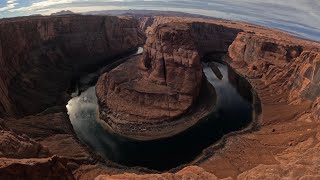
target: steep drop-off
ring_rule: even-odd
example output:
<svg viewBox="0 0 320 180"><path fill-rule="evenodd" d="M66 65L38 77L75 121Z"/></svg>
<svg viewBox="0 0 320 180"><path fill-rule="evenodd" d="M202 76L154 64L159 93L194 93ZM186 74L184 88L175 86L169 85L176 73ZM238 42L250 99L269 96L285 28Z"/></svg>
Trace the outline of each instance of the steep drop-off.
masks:
<svg viewBox="0 0 320 180"><path fill-rule="evenodd" d="M297 43L291 40L281 40L273 38L267 38L263 36L249 34L244 32L243 34L239 34L237 38L230 48L229 53L231 65L247 69L244 75L251 79L260 79L268 86L272 86L276 87L278 92L275 94L283 94L289 96L283 99L289 103L298 103L305 99L313 101L320 96L320 56L317 47L311 47L307 45Z"/></svg>
<svg viewBox="0 0 320 180"><path fill-rule="evenodd" d="M320 43L306 41L275 30L245 23L206 19L166 17L157 16L140 18L141 21L124 18L97 16L74 16L42 17L29 17L0 20L0 114L7 117L0 121L0 178L5 179L16 177L35 179L40 176L49 179L65 178L90 179L101 179L110 177L127 179L131 177L140 178L156 177L163 178L217 178L259 179L272 178L276 179L319 178L320 126L320 117L319 78L320 74L319 55ZM64 109L52 106L63 104L66 100L66 93L71 79L80 75L88 65L96 64L110 57L122 53L143 43L144 36L138 31L139 23L148 36L152 36L156 28L165 26L169 33L174 26L162 25L168 23L178 23L182 26L193 27L185 32L183 27L181 33L193 34L191 40L200 57L208 53L227 52L226 62L240 75L246 78L261 99L262 111L258 122L260 127L247 133L228 135L219 146L211 146L190 165L199 166L203 169L191 167L176 173L157 175L152 174L139 176L143 172L134 168L116 168L99 164L87 148L80 144L74 134L67 115ZM164 71L163 61L153 61L160 66L144 66L144 77L153 76L158 85L168 81ZM146 54L157 57L157 53L151 53L157 46L153 47L155 43L146 44ZM121 174L129 171L137 174Z"/></svg>
<svg viewBox="0 0 320 180"><path fill-rule="evenodd" d="M214 174L221 179L229 177L243 179L287 178L291 179L302 178L318 178L320 174L318 163L320 121L319 116L319 82L319 51L320 47L319 43L307 41L302 39L296 38L282 32L244 23L240 23L217 20L189 19L157 16L159 17L143 18L142 27L147 20L156 23L144 29L149 36L152 36L152 30L166 23L188 23L197 21L222 25L226 27L231 27L243 30L228 48L228 52L225 60L238 74L246 78L251 84L261 99L262 111L258 122L260 127L247 134L234 134L223 141L223 148L216 150L217 146L213 146L205 150L205 155L192 163L199 166L206 171ZM118 176L125 178L132 177L128 173L127 176ZM212 48L211 52L220 52ZM137 176L138 179L144 176Z"/></svg>
<svg viewBox="0 0 320 180"><path fill-rule="evenodd" d="M45 179L73 179L71 171L78 167L78 163L87 163L96 161L97 157L91 153L88 148L79 143L75 135L67 114L65 106L70 97L67 91L70 87L71 80L89 72L111 61L114 56L121 55L136 48L144 43L145 38L138 28L137 21L129 18L123 18L103 16L88 16L73 15L69 16L45 17L26 17L0 20L0 117L5 118L0 120L0 179L14 179L18 178L31 179L36 179L41 177Z"/></svg>
<svg viewBox="0 0 320 180"><path fill-rule="evenodd" d="M258 130L250 134L238 135L226 140L225 147L218 151L210 158L200 163L200 166L220 177L225 177L232 176L240 179L253 178L261 179L271 177L283 178L318 177L318 159L316 153L319 149L319 111L317 98L320 96L320 88L319 44L280 34L276 32L267 34L257 31L256 33L248 32L240 33L230 47L226 59L230 66L249 81L260 97L262 105L262 112L259 122L260 126ZM221 171L222 167L229 171ZM308 148L308 153L302 152Z"/></svg>
<svg viewBox="0 0 320 180"><path fill-rule="evenodd" d="M10 19L0 21L0 64L1 68L0 75L0 114L24 116L40 112L51 106L64 104L68 98L66 92L72 79L84 73L90 66L94 66L115 56L137 47L144 42L144 37L138 29L137 24L134 20L116 17L88 16L74 15L70 16L46 17L35 17Z"/></svg>
<svg viewBox="0 0 320 180"><path fill-rule="evenodd" d="M168 23L159 25L150 32L144 48L143 56L130 61L121 65L110 72L103 75L97 83L97 94L100 105L100 118L106 122L109 127L120 134L128 136L132 138L147 139L157 138L171 136L180 132L190 127L207 114L213 109L215 99L214 94L210 95L211 90L208 91L208 85L203 73L201 58L205 55L212 52L225 52L240 30L212 24L198 23ZM205 96L206 92L210 92L207 96L208 102L197 102L201 99L200 95ZM187 112L190 116L184 117ZM138 137L143 135L145 138ZM197 113L201 115L193 115ZM204 107L199 108L199 105Z"/></svg>

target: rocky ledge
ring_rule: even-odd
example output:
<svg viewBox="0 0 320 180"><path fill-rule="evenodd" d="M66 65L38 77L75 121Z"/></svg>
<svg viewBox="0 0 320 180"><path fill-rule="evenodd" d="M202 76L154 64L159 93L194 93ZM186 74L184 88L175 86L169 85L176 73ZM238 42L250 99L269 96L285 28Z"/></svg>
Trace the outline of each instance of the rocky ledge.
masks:
<svg viewBox="0 0 320 180"><path fill-rule="evenodd" d="M138 22L132 19L107 16L94 16L66 15L65 16L43 17L30 17L7 19L0 20L0 63L1 67L0 76L0 115L13 116L20 117L35 114L53 106L60 105L65 105L69 98L67 90L70 85L71 80L84 74L109 60L115 56L122 54L144 43L145 39L143 34L139 30L137 24Z"/></svg>
<svg viewBox="0 0 320 180"><path fill-rule="evenodd" d="M202 71L201 57L198 51L188 24L166 24L156 28L154 34L148 38L145 46L143 55L134 58L105 74L98 80L96 91L100 106L100 118L106 122L105 125L114 131L120 134L134 139L147 140L171 136L187 129L213 109L215 103L214 89L207 83ZM210 101L194 103L199 99L204 99L199 97L200 91L208 92Z"/></svg>
<svg viewBox="0 0 320 180"><path fill-rule="evenodd" d="M73 179L72 171L83 164L96 162L98 158L87 147L80 143L75 134L67 113L65 105L70 98L68 91L72 80L77 78L108 62L118 55L124 54L138 47L145 42L145 38L138 28L138 21L132 19L107 16L94 16L66 15L52 17L42 16L13 18L0 20L0 151L0 179Z"/></svg>
<svg viewBox="0 0 320 180"><path fill-rule="evenodd" d="M319 103L320 89L320 71L319 60L320 44L294 37L282 32L249 24L224 21L167 17L159 17L145 18L144 20L155 24L143 29L148 33L152 32L163 24L170 23L184 23L203 22L210 24L222 25L229 28L241 29L226 50L227 54L225 61L240 75L248 80L261 100L262 110L258 120L259 127L246 134L236 134L224 139L223 148L218 150L213 146L206 149L204 155L190 164L201 166L207 172L212 173L219 179L265 179L269 178L276 179L315 179L319 178L319 149L320 114ZM123 178L166 177L171 178L165 173L160 175L151 174L141 176L128 174L113 176ZM207 41L213 43L212 39ZM204 27L202 32L206 32Z"/></svg>
<svg viewBox="0 0 320 180"><path fill-rule="evenodd" d="M154 32L171 31L175 33L174 26L164 24L177 23L181 34L191 34L190 39L195 42L192 46L200 57L209 52L224 52L228 54L227 63L238 73L247 79L260 97L262 106L262 112L259 119L259 127L247 133L232 135L225 139L219 149L215 146L210 147L196 160L188 165L197 165L175 173L153 174L142 175L142 171L132 168L117 168L98 163L92 154L76 138L64 107L57 107L65 102L66 91L73 76L78 76L88 64L99 62L116 54L111 52L122 53L141 44L143 39L137 29L139 21L133 19L98 16L75 16L43 17L30 17L0 20L0 118L0 179L95 179L108 179L112 178L133 179L149 178L178 179L196 178L203 179L268 179L319 179L320 135L320 109L319 86L320 69L319 62L320 44L293 37L285 33L251 24L218 20L154 16L141 18L141 27L151 38L145 47L146 51L143 58L137 57L120 66L111 73L107 73L101 77L97 87L97 95L101 94L100 103L108 108L107 96L109 92L105 83L111 83L115 85L113 90L123 90L130 95L136 89L130 83L142 81L161 87L168 81L165 59L161 61L157 57L167 57L162 49L157 53L152 53L159 47L156 42L162 41L163 36L152 36ZM190 106L186 103L180 112L192 110L200 96L195 95L203 88L196 87L187 97L194 104ZM126 75L131 72L130 63L135 71L135 76L123 78L128 85L122 86L122 76L111 77L113 75ZM170 86L174 93L180 94L178 87ZM170 119L171 115L162 112L163 119ZM178 50L173 40L172 52ZM177 67L183 67L183 57ZM120 97L115 93L110 95L116 99ZM121 68L129 70L127 72L118 72ZM156 115L152 122L160 121ZM142 120L151 115L139 116ZM194 87L186 84L180 87ZM127 114L133 110L124 109ZM207 85L202 81L201 86ZM169 112L168 108L163 112ZM113 106L118 107L120 103ZM124 105L130 102L125 101Z"/></svg>

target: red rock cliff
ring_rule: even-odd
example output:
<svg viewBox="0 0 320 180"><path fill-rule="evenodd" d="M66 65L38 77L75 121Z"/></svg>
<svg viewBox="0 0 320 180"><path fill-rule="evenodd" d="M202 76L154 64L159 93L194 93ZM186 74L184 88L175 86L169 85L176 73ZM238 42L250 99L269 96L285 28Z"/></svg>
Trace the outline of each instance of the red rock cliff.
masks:
<svg viewBox="0 0 320 180"><path fill-rule="evenodd" d="M150 120L162 120L179 116L186 112L193 104L198 97L203 77L202 74L202 66L200 60L203 55L212 52L226 52L229 46L241 30L226 27L221 25L213 24L208 24L199 22L189 23L182 22L180 23L165 23L151 29L154 30L149 32L147 41L144 47L144 51L140 66L143 71L141 77L137 71L131 72L135 75L129 75L130 70L124 66L120 66L108 74L108 80L109 88L103 93L98 91L98 96L101 102L112 110L123 112L141 117L142 116ZM139 105L134 104L138 102L133 99L139 99ZM102 84L102 80L97 83ZM131 66L133 70L134 65Z"/></svg>
<svg viewBox="0 0 320 180"><path fill-rule="evenodd" d="M320 95L320 55L319 50L316 46L312 47L305 43L300 44L293 39L277 39L249 33L240 33L229 49L230 60L234 66L240 66L247 70L244 74L251 79L262 79L265 85L274 86L277 90L276 94L285 94L288 96L281 100L291 103L299 103L301 100L306 99L313 101Z"/></svg>
<svg viewBox="0 0 320 180"><path fill-rule="evenodd" d="M131 128L142 122L147 122L144 124L157 124L163 129L150 133L149 138L160 132L165 131L162 135L156 136L161 138L163 134L167 135L174 131L172 127L165 127L162 123L166 122L175 123L181 122L181 124L186 123L187 120L181 120L187 111L190 115L195 110L196 102L200 97L200 93L201 89L206 89L207 82L203 74L201 58L208 53L217 52L226 52L229 46L241 30L226 27L221 25L196 22L180 22L170 23L171 22L152 27L149 32L142 57L137 57L119 66L108 73L104 74L98 81L96 90L100 106L100 117L114 130L123 134L129 134L128 131L132 134L132 129L141 129L140 132L155 131L156 127L147 127L145 125L134 128ZM190 124L180 128L178 132L190 126ZM196 123L195 118L188 118ZM138 130L135 135L139 135Z"/></svg>
<svg viewBox="0 0 320 180"><path fill-rule="evenodd" d="M43 110L48 107L64 102L66 96L65 92L69 85L71 78L80 74L84 69L116 55L123 53L142 44L144 38L138 29L138 22L132 19L121 19L116 17L90 16L70 15L72 16L47 17L21 18L5 20L0 21L0 114L15 115L21 115L32 114Z"/></svg>

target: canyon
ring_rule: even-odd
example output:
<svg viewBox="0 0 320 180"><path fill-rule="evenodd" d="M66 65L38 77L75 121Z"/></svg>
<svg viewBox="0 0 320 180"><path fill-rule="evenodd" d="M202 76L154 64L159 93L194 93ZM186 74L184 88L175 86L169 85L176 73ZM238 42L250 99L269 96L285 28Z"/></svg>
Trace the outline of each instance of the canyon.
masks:
<svg viewBox="0 0 320 180"><path fill-rule="evenodd" d="M6 20L2 20L1 25L1 37L1 91L2 92L0 113L5 115L16 116L22 116L35 114L55 105L60 105L66 101L65 92L72 78L80 76L84 68L100 63L104 60L121 54L135 47L144 42L144 37L138 30L134 21L126 19L121 19L114 17L71 16L69 17L37 17L9 19L7 23ZM38 101L32 101L35 97ZM38 79L40 77L47 80Z"/></svg>
<svg viewBox="0 0 320 180"><path fill-rule="evenodd" d="M319 178L320 118L320 44L298 38L277 30L241 22L233 22L225 20L162 16L121 17L103 16L63 15L51 17L25 17L0 20L0 159L0 179L12 179L22 177L29 179L145 179L159 178L166 179L244 179ZM113 118L113 130L124 132L132 128L128 121L145 125L151 122L162 123L182 116L195 107L195 101L205 92L212 92L202 72L203 65L200 60L211 54L212 61L217 61L214 55L224 53L223 61L239 75L248 81L259 98L261 105L261 114L256 118L257 127L244 132L232 133L226 136L219 142L203 150L203 153L191 162L163 173L137 167L125 167L106 160L93 152L78 139L69 120L65 105L70 98L69 91L71 81L109 62L115 57L129 52L145 44L143 55L133 57L110 71L101 73L95 90L100 104L99 113ZM235 78L233 82L239 87L248 85ZM163 132L157 135L152 131L142 136L162 136ZM204 108L214 108L211 100ZM123 124L119 127L117 118L121 119ZM133 134L123 133L129 136L137 136L137 131ZM111 112L103 112L107 106ZM189 117L183 120L193 119Z"/></svg>
<svg viewBox="0 0 320 180"><path fill-rule="evenodd" d="M111 129L123 135L127 135L131 138L145 139L149 140L168 136L172 136L194 125L197 121L208 115L213 109L215 96L213 88L208 86L206 78L203 76L201 58L211 50L205 47L212 47L218 51L225 51L229 44L235 37L239 30L215 25L210 25L202 23L167 23L158 26L152 36L149 36L144 47L144 52L142 57L131 60L104 74L97 84L97 94L100 106L107 109L100 108L100 116ZM200 95L204 95L213 100L205 102L199 102L200 108L195 102L201 99ZM215 38L213 42L207 37ZM202 31L206 32L203 38ZM190 116L184 117L187 112ZM192 115L196 113L201 115Z"/></svg>

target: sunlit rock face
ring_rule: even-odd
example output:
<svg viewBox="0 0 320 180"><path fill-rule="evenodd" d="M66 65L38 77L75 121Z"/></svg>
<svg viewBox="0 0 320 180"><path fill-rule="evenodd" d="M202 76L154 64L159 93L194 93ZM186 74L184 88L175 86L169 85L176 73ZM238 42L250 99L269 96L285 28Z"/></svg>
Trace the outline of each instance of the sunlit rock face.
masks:
<svg viewBox="0 0 320 180"><path fill-rule="evenodd" d="M151 40L147 47L143 58L137 58L100 77L97 87L97 93L101 107L115 106L114 112L101 112L102 117L114 118L112 122L129 119L141 123L136 126L126 126L131 130L139 126L143 131L145 122L156 122L163 118L171 121L173 117L187 109L202 94L194 84L180 83L177 79L189 82L188 73L199 74L191 67L199 67L197 61L185 61L195 53L194 60L209 52L228 52L230 66L239 74L249 80L261 99L262 109L260 127L246 134L236 134L226 139L224 148L218 151L211 149L205 151L206 158L198 164L206 171L215 174L218 178L236 177L240 174L239 179L274 176L292 179L302 177L318 177L319 167L320 109L319 90L319 43L313 43L290 36L284 33L250 24L219 20L176 18L178 17L152 17L139 27L155 40ZM144 39L139 32L137 24L134 20L97 16L76 16L34 17L0 20L0 115L21 115L34 114L30 116L17 119L10 117L4 120L11 130L0 128L0 179L25 178L37 179L39 177L46 179L66 178L72 179L74 175L70 170L80 168L75 173L93 178L101 173L101 164L87 168L81 167L98 161L81 160L82 156L91 157L91 153L83 153L86 148L82 147L74 135L66 113L62 110L48 110L41 114L35 114L54 105L64 105L66 90L73 75L78 75L83 68L143 43ZM177 35L186 33L187 39L175 42L169 39L175 35L165 31L172 25L160 25L161 29L157 30L158 25L174 21L181 24L175 30ZM165 102L176 103L187 102L181 107L168 107ZM177 174L168 176L187 177L198 177L191 173L181 176ZM52 154L60 155L67 158L44 158ZM162 44L169 44L172 49L163 49ZM189 70L180 74L178 70L182 68ZM181 88L186 88L188 93L182 94ZM175 95L188 97L184 101ZM114 174L114 168L104 167L109 170ZM182 43L182 50L179 51L178 43ZM159 175L148 175L145 177L159 177ZM168 40L162 38L168 33ZM192 42L185 46L183 42ZM204 172L195 173L202 176ZM195 84L206 84L196 81ZM168 76L170 71L174 76ZM27 137L35 138L37 142ZM165 56L167 52L173 53Z"/></svg>
<svg viewBox="0 0 320 180"><path fill-rule="evenodd" d="M143 56L136 60L136 66L132 61L122 65L100 78L98 85L104 83L107 88L102 96L98 87L97 90L100 101L105 104L112 111L119 112L123 112L127 114L137 116L130 121L146 120L149 121L161 121L181 115L187 111L192 105L199 93L203 76L202 75L202 67L196 45L193 40L189 24L166 24L157 28L152 37L149 37L144 48Z"/></svg>
<svg viewBox="0 0 320 180"><path fill-rule="evenodd" d="M218 180L218 179L214 174L207 172L201 168L196 166L189 166L175 173L171 173L153 174L144 174L142 175L130 173L125 174L109 175L101 175L95 178L95 180L99 180L120 179L146 179L165 179L169 180L182 179L193 179L212 180Z"/></svg>
<svg viewBox="0 0 320 180"><path fill-rule="evenodd" d="M0 114L17 115L26 115L39 112L53 105L64 103L67 99L66 91L72 78L77 76L82 73L85 69L119 54L123 53L132 48L137 47L144 42L144 37L140 32L138 26L138 22L132 19L128 19L115 17L70 15L68 16L44 17L32 17L16 19L0 20L0 64L1 68L0 75Z"/></svg>
<svg viewBox="0 0 320 180"><path fill-rule="evenodd" d="M137 57L119 66L108 73L101 76L97 84L97 95L100 106L100 118L106 121L112 129L122 133L121 127L129 127L130 125L146 123L158 123L159 127L161 123L175 121L180 118L186 113L193 110L195 103L199 98L201 88L206 88L207 81L203 74L201 59L205 54L213 52L226 52L228 48L240 30L226 27L221 25L201 23L169 22L152 27L148 33L148 38L144 47L144 52L141 57ZM141 127L141 131L149 131Z"/></svg>
<svg viewBox="0 0 320 180"><path fill-rule="evenodd" d="M236 66L240 67L247 68L246 74L249 78L256 79L261 79L266 85L277 86L277 94L286 94L285 101L296 104L300 102L304 99L307 99L313 101L320 95L320 88L319 84L320 80L320 61L319 50L315 47L313 47L308 44L302 44L297 41L293 41L290 39L280 39L247 33L240 33L229 49L228 54L232 63Z"/></svg>
<svg viewBox="0 0 320 180"><path fill-rule="evenodd" d="M197 97L199 93L203 76L202 75L202 66L200 61L200 57L192 33L190 32L190 28L188 24L166 24L158 27L154 35L148 38L145 46L145 50L143 55L141 68L146 72L144 79L149 82L159 85L164 86L169 90L167 94L173 94L164 105L163 107L176 108L177 113L172 113L173 116L180 115L190 108ZM161 101L161 95L159 99L154 101Z"/></svg>
<svg viewBox="0 0 320 180"><path fill-rule="evenodd" d="M40 158L22 159L18 159L0 158L0 178L3 179L53 179L70 180L74 179L72 171L67 168L67 160L61 158L54 156L50 158Z"/></svg>
<svg viewBox="0 0 320 180"><path fill-rule="evenodd" d="M314 120L319 121L320 121L320 97L318 97L316 101L314 103L312 109L312 115Z"/></svg>

